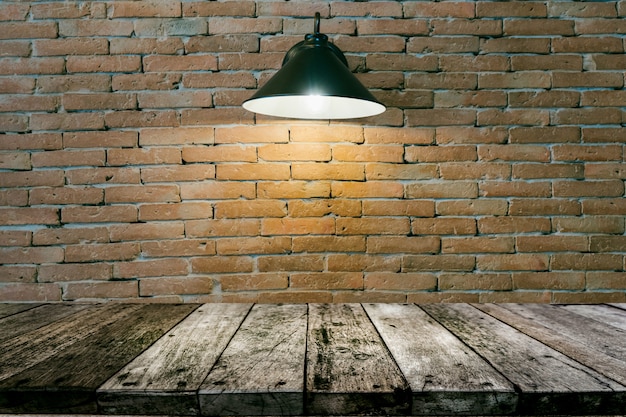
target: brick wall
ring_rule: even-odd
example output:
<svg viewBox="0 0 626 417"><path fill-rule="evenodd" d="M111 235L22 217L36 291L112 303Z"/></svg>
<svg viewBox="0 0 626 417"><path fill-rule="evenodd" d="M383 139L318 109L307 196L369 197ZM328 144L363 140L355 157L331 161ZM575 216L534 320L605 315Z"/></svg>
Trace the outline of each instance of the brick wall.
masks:
<svg viewBox="0 0 626 417"><path fill-rule="evenodd" d="M625 51L626 39L626 1L379 1L108 1L2 1L0 10L0 142L0 301L36 301L138 299L154 302L440 302L626 302L624 166L626 134ZM312 29L314 12L322 13L321 29L344 51L354 72L389 108L383 115L366 119L331 123L273 119L246 112L239 105L280 66L284 53Z"/></svg>

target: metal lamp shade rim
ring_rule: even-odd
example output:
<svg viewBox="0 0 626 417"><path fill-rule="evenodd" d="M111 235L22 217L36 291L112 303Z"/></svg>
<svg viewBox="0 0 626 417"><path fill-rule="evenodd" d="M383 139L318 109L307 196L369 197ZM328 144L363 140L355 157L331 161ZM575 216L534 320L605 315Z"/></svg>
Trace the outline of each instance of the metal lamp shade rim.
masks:
<svg viewBox="0 0 626 417"><path fill-rule="evenodd" d="M332 49L326 44L305 43L296 45L293 52L287 53L290 57L276 74L248 100L243 103L244 108L253 112L278 117L310 119L339 119L368 117L382 113L386 108L361 83L337 55L337 48Z"/></svg>

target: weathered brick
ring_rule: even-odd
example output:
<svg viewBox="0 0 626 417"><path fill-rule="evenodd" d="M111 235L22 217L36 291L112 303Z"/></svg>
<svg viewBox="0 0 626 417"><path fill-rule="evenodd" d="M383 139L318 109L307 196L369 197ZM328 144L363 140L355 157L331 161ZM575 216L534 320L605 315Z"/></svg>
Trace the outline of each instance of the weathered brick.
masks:
<svg viewBox="0 0 626 417"><path fill-rule="evenodd" d="M267 274L241 275L224 275L219 277L220 286L223 291L239 291L262 290L274 290L287 289L289 282L289 278L287 274L283 273L265 273Z"/></svg>
<svg viewBox="0 0 626 417"><path fill-rule="evenodd" d="M55 283L9 283L0 286L0 301L7 302L13 301L46 302L61 301L61 288Z"/></svg>
<svg viewBox="0 0 626 417"><path fill-rule="evenodd" d="M59 214L58 209L50 207L34 208L36 207L20 207L18 208L12 207L10 208L0 208L0 212L3 216L0 216L0 224L5 225L16 225L39 224L43 224L54 225L59 224Z"/></svg>
<svg viewBox="0 0 626 417"><path fill-rule="evenodd" d="M162 277L158 278L148 278L139 280L139 296L144 297L163 295L196 294L208 294L212 292L213 288L213 281L211 277Z"/></svg>
<svg viewBox="0 0 626 417"><path fill-rule="evenodd" d="M74 264L51 264L39 266L37 278L39 282L58 282L91 280L109 280L112 276L112 268L110 264L104 263L96 263Z"/></svg>
<svg viewBox="0 0 626 417"><path fill-rule="evenodd" d="M441 254L431 254L427 255L407 255L403 257L402 268L402 272L441 271L472 271L475 267L476 261L475 256L471 255Z"/></svg>
<svg viewBox="0 0 626 417"><path fill-rule="evenodd" d="M115 205L111 206L69 206L61 208L61 221L66 224L75 223L97 223L120 222L135 222L138 220L136 207L132 205Z"/></svg>
<svg viewBox="0 0 626 417"><path fill-rule="evenodd" d="M530 290L539 290L543 289L560 290L582 290L585 286L585 272L515 272L512 274L513 282L513 289Z"/></svg>
<svg viewBox="0 0 626 417"><path fill-rule="evenodd" d="M322 255L294 254L290 254L288 255L278 255L262 256L258 258L258 267L260 272L300 271L315 272L321 272L324 268L324 259Z"/></svg>
<svg viewBox="0 0 626 417"><path fill-rule="evenodd" d="M349 217L361 216L361 201L346 199L315 199L313 200L293 200L288 202L288 212L290 217L322 217L330 215Z"/></svg>
<svg viewBox="0 0 626 417"><path fill-rule="evenodd" d="M139 243L133 242L123 242L121 243L110 243L82 245L68 245L65 249L65 262L85 262L108 261L116 261L131 260L137 258L140 252L140 248Z"/></svg>
<svg viewBox="0 0 626 417"><path fill-rule="evenodd" d="M110 239L112 242L121 241L148 240L180 238L184 237L184 224L179 221L173 221L171 222L137 223L131 224L111 225L109 228Z"/></svg>
<svg viewBox="0 0 626 417"><path fill-rule="evenodd" d="M214 220L190 220L185 222L185 232L188 237L203 237L226 236L256 236L260 234L260 220L256 219L218 219Z"/></svg>
<svg viewBox="0 0 626 417"><path fill-rule="evenodd" d="M294 252L364 252L366 248L366 241L364 236L336 236L296 236L292 237L292 251Z"/></svg>
<svg viewBox="0 0 626 417"><path fill-rule="evenodd" d="M373 217L372 217L365 217L361 218L339 218L336 220L337 226L337 235L370 235L368 234L385 235L389 234L396 235L407 235L411 226L408 218Z"/></svg>
<svg viewBox="0 0 626 417"><path fill-rule="evenodd" d="M216 250L218 255L232 255L255 254L279 254L291 252L291 237L253 237L221 238L216 241Z"/></svg>
<svg viewBox="0 0 626 417"><path fill-rule="evenodd" d="M296 273L290 275L290 288L306 290L359 290L363 289L363 274L360 272L319 272L317 273Z"/></svg>
<svg viewBox="0 0 626 417"><path fill-rule="evenodd" d="M97 168L77 168L66 172L66 180L67 184L77 185L86 184L139 184L141 181L140 176L140 172L138 168L111 168L99 167Z"/></svg>
<svg viewBox="0 0 626 417"><path fill-rule="evenodd" d="M10 265L8 266L0 266L0 282L5 283L35 283L37 276L37 268L34 266L18 266Z"/></svg>
<svg viewBox="0 0 626 417"><path fill-rule="evenodd" d="M549 262L550 260L548 255L544 254L492 254L488 255L478 255L476 258L476 269L484 271L505 271L509 270L514 271L543 271L548 270Z"/></svg>
<svg viewBox="0 0 626 417"><path fill-rule="evenodd" d="M138 295L138 281L113 281L111 282L75 282L67 284L63 292L63 300L97 299L136 298Z"/></svg>
<svg viewBox="0 0 626 417"><path fill-rule="evenodd" d="M455 291L470 290L501 291L512 290L512 280L510 274L498 273L465 273L457 274L447 273L439 275L439 289L444 291L449 290Z"/></svg>
<svg viewBox="0 0 626 417"><path fill-rule="evenodd" d="M328 256L328 271L343 271L366 272L378 271L379 272L400 272L402 260L401 256L358 254L332 254Z"/></svg>
<svg viewBox="0 0 626 417"><path fill-rule="evenodd" d="M333 234L335 231L335 220L331 218L317 219L319 218L265 218L261 220L261 234L266 235L286 235Z"/></svg>
<svg viewBox="0 0 626 417"><path fill-rule="evenodd" d="M440 239L434 236L422 237L392 236L367 236L367 253L437 253L440 249Z"/></svg>
<svg viewBox="0 0 626 417"><path fill-rule="evenodd" d="M139 215L138 220L143 221L170 220L204 219L213 217L213 208L211 203L207 202L183 202L181 203L153 204L143 204L139 206Z"/></svg>

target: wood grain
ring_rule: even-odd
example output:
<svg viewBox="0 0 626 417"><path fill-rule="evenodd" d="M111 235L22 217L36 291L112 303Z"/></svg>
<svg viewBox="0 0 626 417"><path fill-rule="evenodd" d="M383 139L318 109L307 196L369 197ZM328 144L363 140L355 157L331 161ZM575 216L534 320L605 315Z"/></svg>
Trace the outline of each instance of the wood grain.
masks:
<svg viewBox="0 0 626 417"><path fill-rule="evenodd" d="M553 349L471 306L463 304L433 305L422 306L430 315L445 326L488 361L520 390L517 412L523 414L579 414L600 413L615 414L620 407L619 402L625 400L622 394L616 396L616 392L623 392L624 387Z"/></svg>
<svg viewBox="0 0 626 417"><path fill-rule="evenodd" d="M254 307L200 388L199 398L202 415L299 415L303 414L307 316L307 306L303 304L297 305L273 305L261 304Z"/></svg>
<svg viewBox="0 0 626 417"><path fill-rule="evenodd" d="M207 375L251 308L251 304L206 304L201 306L168 332L149 348L107 381L98 390L98 403L102 412L116 414L152 414L195 415L200 412L196 392Z"/></svg>
<svg viewBox="0 0 626 417"><path fill-rule="evenodd" d="M20 313L20 312L32 309L37 307L41 304L32 304L26 303L24 304L0 304L0 318L8 317L9 316Z"/></svg>
<svg viewBox="0 0 626 417"><path fill-rule="evenodd" d="M560 307L584 317L589 318L608 325L616 327L622 330L626 330L626 311L606 305L566 305Z"/></svg>
<svg viewBox="0 0 626 417"><path fill-rule="evenodd" d="M525 306L509 304L501 305L486 304L475 306L481 310L534 338L575 360L592 368L622 384L626 385L626 356L618 353L626 347L626 333L620 329L582 317L554 306L538 309L553 317L553 319L548 318L544 315L538 314L536 306ZM604 346L603 339L616 346ZM559 316L569 316L560 324ZM571 329L566 328L563 324L575 327Z"/></svg>
<svg viewBox="0 0 626 417"><path fill-rule="evenodd" d="M405 379L383 342L359 304L309 304L308 350L307 354L306 413L323 415L330 414L407 414L410 410L411 392Z"/></svg>
<svg viewBox="0 0 626 417"><path fill-rule="evenodd" d="M413 392L413 400L412 415L494 415L510 414L515 411L517 403L517 395L512 384L472 350L418 307L414 305L384 304L365 304L365 309L401 369Z"/></svg>
<svg viewBox="0 0 626 417"><path fill-rule="evenodd" d="M92 324L89 336L55 351L54 355L27 368L7 379L0 381L0 412L25 413L97 413L96 396L96 389L198 306L196 305L166 305L156 304L132 306L111 304L112 310L105 308L94 308L93 311L99 313L99 320ZM113 318L108 315L120 307L125 314Z"/></svg>
<svg viewBox="0 0 626 417"><path fill-rule="evenodd" d="M86 304L47 304L39 307L26 310L18 314L11 315L0 320L0 327L2 330L0 333L0 343L4 341L26 333L35 331L40 328L59 320L72 321L72 315L88 307Z"/></svg>

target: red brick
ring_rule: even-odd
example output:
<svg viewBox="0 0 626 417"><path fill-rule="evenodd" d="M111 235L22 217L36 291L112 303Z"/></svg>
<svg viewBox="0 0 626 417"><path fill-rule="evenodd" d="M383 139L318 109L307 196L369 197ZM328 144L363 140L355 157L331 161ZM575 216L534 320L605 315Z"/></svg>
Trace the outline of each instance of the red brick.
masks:
<svg viewBox="0 0 626 417"><path fill-rule="evenodd" d="M510 217L499 216L495 217L485 217L477 219L478 227L478 231L483 234L508 234L531 233L547 233L551 232L551 223L549 218L533 217L524 217L520 216Z"/></svg>
<svg viewBox="0 0 626 417"><path fill-rule="evenodd" d="M133 242L125 242L121 243L90 244L86 245L70 245L65 248L65 262L85 262L108 261L117 261L134 259L139 255L140 251L139 243Z"/></svg>
<svg viewBox="0 0 626 417"><path fill-rule="evenodd" d="M105 202L108 204L112 203L163 202L180 202L179 186L175 185L154 185L150 186L144 185L128 185L126 186L112 186L105 189Z"/></svg>
<svg viewBox="0 0 626 417"><path fill-rule="evenodd" d="M315 199L313 200L293 200L288 202L288 212L290 217L322 217L330 215L349 217L361 216L361 202L348 199Z"/></svg>
<svg viewBox="0 0 626 417"><path fill-rule="evenodd" d="M7 302L13 301L32 302L52 302L61 300L61 289L57 284L49 283L9 283L0 286L0 301Z"/></svg>
<svg viewBox="0 0 626 417"><path fill-rule="evenodd" d="M562 233L584 233L589 234L594 233L623 234L625 229L624 220L623 216L607 216L597 215L599 216L581 217L555 217L553 220L553 230Z"/></svg>
<svg viewBox="0 0 626 417"><path fill-rule="evenodd" d="M438 127L436 130L436 142L441 145L448 144L488 143L503 143L507 140L508 130L501 127Z"/></svg>
<svg viewBox="0 0 626 417"><path fill-rule="evenodd" d="M359 162L394 162L398 163L403 161L404 147L397 145L334 145L332 148L332 157L334 161Z"/></svg>
<svg viewBox="0 0 626 417"><path fill-rule="evenodd" d="M270 200L243 200L241 201L223 201L215 203L215 218L244 218L267 217L284 217L287 213L287 206L285 202Z"/></svg>
<svg viewBox="0 0 626 417"><path fill-rule="evenodd" d="M297 125L291 127L289 130L289 139L293 142L339 142L364 143L364 132L362 127L356 126L321 126Z"/></svg>
<svg viewBox="0 0 626 417"><path fill-rule="evenodd" d="M208 182L188 183L184 183L180 185L180 197L184 200L206 200L207 198L216 199L233 199L246 198L250 199L255 197L255 187L253 183L229 181L206 181Z"/></svg>
<svg viewBox="0 0 626 417"><path fill-rule="evenodd" d="M31 157L31 160L33 167L56 167L79 166L105 166L105 155L103 150L72 151L68 150L60 150L58 151L49 151L33 153Z"/></svg>
<svg viewBox="0 0 626 417"><path fill-rule="evenodd" d="M506 215L508 210L508 204L505 199L499 200L494 199L484 200L450 200L438 201L436 205L436 211L438 215L453 216L502 215Z"/></svg>
<svg viewBox="0 0 626 417"><path fill-rule="evenodd" d="M475 18L475 7L474 3L451 1L450 2L440 3L439 2L431 3L408 2L403 4L404 17L420 17L424 18L439 17Z"/></svg>
<svg viewBox="0 0 626 417"><path fill-rule="evenodd" d="M211 144L214 142L214 128L210 127L186 127L177 129L161 128L150 128L141 130L139 136L139 143L141 146L154 145Z"/></svg>
<svg viewBox="0 0 626 417"><path fill-rule="evenodd" d="M476 121L476 111L469 109L409 109L404 111L407 117L407 122L409 126L429 126L452 125L474 125Z"/></svg>
<svg viewBox="0 0 626 417"><path fill-rule="evenodd" d="M579 127L571 126L546 126L544 127L513 127L510 131L510 139L511 143L552 143L575 142L580 142L581 131Z"/></svg>
<svg viewBox="0 0 626 417"><path fill-rule="evenodd" d="M599 162L618 161L622 159L621 153L622 147L621 145L588 145L567 144L563 145L558 145L553 148L553 159L559 161L570 161L574 162L579 161L588 161Z"/></svg>
<svg viewBox="0 0 626 417"><path fill-rule="evenodd" d="M624 192L624 184L622 180L597 180L580 182L582 181L571 181L564 180L560 181L555 181L553 185L553 193L555 197L616 197L623 196Z"/></svg>
<svg viewBox="0 0 626 417"><path fill-rule="evenodd" d="M367 180L401 180L403 179L410 180L429 179L437 177L437 166L434 164L395 164L369 163L365 167L365 176Z"/></svg>
<svg viewBox="0 0 626 417"><path fill-rule="evenodd" d="M548 163L544 164L540 163L522 163L516 164L512 167L512 179L529 179L558 178L581 179L587 174L583 172L583 167L579 165L575 165L564 163L560 164L556 163Z"/></svg>
<svg viewBox="0 0 626 417"><path fill-rule="evenodd" d="M348 3L337 1L331 2L331 16L358 16L391 17L402 17L403 13L402 4L391 1L376 1L365 3Z"/></svg>
<svg viewBox="0 0 626 417"><path fill-rule="evenodd" d="M96 112L90 113L81 113L67 113L45 114L35 113L31 115L29 127L32 131L53 130L73 131L84 130L97 130L105 128L104 114Z"/></svg>
<svg viewBox="0 0 626 417"><path fill-rule="evenodd" d="M6 132L26 132L28 129L29 121L28 117L24 115L12 114L0 114L0 130Z"/></svg>
<svg viewBox="0 0 626 417"><path fill-rule="evenodd" d="M28 190L5 189L7 190L0 190L0 206L11 206L15 207L26 206L28 205Z"/></svg>
<svg viewBox="0 0 626 417"><path fill-rule="evenodd" d="M407 162L418 162L422 163L431 162L458 161L475 161L477 158L476 147L469 145L455 145L451 146L409 146L405 147L405 155L404 157Z"/></svg>
<svg viewBox="0 0 626 417"><path fill-rule="evenodd" d="M476 269L484 271L504 271L508 270L517 271L544 271L548 269L549 263L549 256L544 254L494 254L492 255L478 255L476 258Z"/></svg>
<svg viewBox="0 0 626 417"><path fill-rule="evenodd" d="M550 162L550 149L544 146L530 145L517 145L513 144L501 145L488 145L478 146L478 159L484 161L516 161L539 162Z"/></svg>
<svg viewBox="0 0 626 417"><path fill-rule="evenodd" d="M551 52L550 48L551 42L550 38L547 37L543 38L515 38L504 37L500 38L493 38L481 39L480 47L481 53L504 53L515 54L526 53L547 54ZM560 52L569 52L564 50Z"/></svg>
<svg viewBox="0 0 626 417"><path fill-rule="evenodd" d="M597 270L618 270L622 269L623 261L622 256L614 254L570 253L559 253L551 255L551 269L556 270L580 270L584 271Z"/></svg>
<svg viewBox="0 0 626 417"><path fill-rule="evenodd" d="M118 110L137 109L137 100L135 94L113 93L101 93L99 94L65 94L63 97L62 102L64 109L68 111L83 110Z"/></svg>
<svg viewBox="0 0 626 417"><path fill-rule="evenodd" d="M431 236L432 237L380 236L367 236L367 253L437 253L440 249L440 238Z"/></svg>
<svg viewBox="0 0 626 417"><path fill-rule="evenodd" d="M28 231L12 230L6 230L4 231L0 231L0 246L30 246L31 241L32 237L32 232Z"/></svg>
<svg viewBox="0 0 626 417"><path fill-rule="evenodd" d="M251 1L244 1L205 2L194 1L194 2L182 2L183 16L189 16L193 17L200 16L254 16L255 10L255 3Z"/></svg>
<svg viewBox="0 0 626 417"><path fill-rule="evenodd" d="M141 243L141 251L142 255L149 258L154 257L165 257L180 256L184 257L193 256L207 256L216 254L215 241L204 239L190 239L186 238L178 240L163 240L144 242Z"/></svg>
<svg viewBox="0 0 626 417"><path fill-rule="evenodd" d="M31 43L27 40L0 40L0 47L1 49L0 56L11 57L26 57L30 56L31 52ZM10 80L1 80L4 85L8 84ZM8 92L17 92L19 91L12 90ZM7 89L7 87L3 87L3 89ZM36 80L29 80L33 82Z"/></svg>
<svg viewBox="0 0 626 417"><path fill-rule="evenodd" d="M472 290L499 291L506 291L512 289L512 282L510 274L494 273L488 273L484 274L478 273L471 273L451 274L447 273L439 275L439 289L444 291L449 290L455 291Z"/></svg>
<svg viewBox="0 0 626 417"><path fill-rule="evenodd" d="M404 256L402 264L402 272L443 271L472 271L476 265L475 256L466 255L438 254L434 254L430 255L408 255Z"/></svg>
<svg viewBox="0 0 626 417"><path fill-rule="evenodd" d="M331 218L265 218L261 220L261 234L266 235L298 235L321 234L331 234L335 233L335 220Z"/></svg>
<svg viewBox="0 0 626 417"><path fill-rule="evenodd" d="M227 275L218 277L222 291L239 291L262 290L276 290L285 289L288 287L289 279L287 274L279 273L266 273L268 274L240 275Z"/></svg>
<svg viewBox="0 0 626 417"><path fill-rule="evenodd" d="M555 70L582 71L583 67L583 57L577 54L551 54L547 55L517 55L511 56L511 69L514 71Z"/></svg>
<svg viewBox="0 0 626 417"><path fill-rule="evenodd" d="M550 197L552 194L551 182L536 182L514 181L484 181L479 184L479 195L485 197L533 197L537 198L544 197Z"/></svg>
<svg viewBox="0 0 626 417"><path fill-rule="evenodd" d="M155 72L157 73L139 74L117 74L112 76L112 81L110 81L113 91L138 90L174 90L180 83L182 78L182 74L164 72L164 73Z"/></svg>
<svg viewBox="0 0 626 417"><path fill-rule="evenodd" d="M588 37L580 36L578 37L572 37L554 38L552 41L552 51L555 53L624 53L624 47L621 38L608 36L604 37Z"/></svg>
<svg viewBox="0 0 626 417"><path fill-rule="evenodd" d="M163 167L147 168L141 168L141 181L145 183L162 182L173 181L171 182L190 181L196 181L216 178L215 177L215 167L211 165L197 164L192 165L179 165Z"/></svg>
<svg viewBox="0 0 626 417"><path fill-rule="evenodd" d="M248 256L212 256L208 257L192 258L192 272L197 273L223 273L252 272L254 267L253 262L253 258Z"/></svg>
<svg viewBox="0 0 626 417"><path fill-rule="evenodd" d="M66 244L89 243L105 243L109 241L109 231L104 227L82 228L57 228L37 230L33 235L33 245L55 245Z"/></svg>
<svg viewBox="0 0 626 417"><path fill-rule="evenodd" d="M586 288L592 290L613 290L622 290L623 288L624 279L626 278L626 273L622 272L588 272L586 275Z"/></svg>
<svg viewBox="0 0 626 417"><path fill-rule="evenodd" d="M0 22L0 39L22 39L53 38L57 38L57 27L55 22Z"/></svg>
<svg viewBox="0 0 626 417"><path fill-rule="evenodd" d="M581 212L581 207L580 202L574 200L549 198L544 199L542 198L523 198L519 199L511 199L510 203L509 214L516 216L539 215L537 216L560 215L579 215Z"/></svg>
<svg viewBox="0 0 626 417"><path fill-rule="evenodd" d="M257 183L257 197L271 199L292 199L315 198L327 198L331 196L331 186L329 182L321 181L303 181L293 180L288 182L261 182Z"/></svg>
<svg viewBox="0 0 626 417"><path fill-rule="evenodd" d="M515 272L512 274L513 282L513 289L532 290L540 290L544 289L559 290L582 290L585 286L585 276L584 272Z"/></svg>
<svg viewBox="0 0 626 417"><path fill-rule="evenodd" d="M63 294L63 300L99 299L134 298L138 296L138 281L115 281L113 282L101 282L69 283L65 288Z"/></svg>
<svg viewBox="0 0 626 417"><path fill-rule="evenodd" d="M309 290L342 290L353 289L358 290L363 289L363 274L360 272L322 272L320 273L296 273L290 275L290 288Z"/></svg>
<svg viewBox="0 0 626 417"><path fill-rule="evenodd" d="M0 266L0 282L5 283L35 283L37 276L37 268L33 266Z"/></svg>
<svg viewBox="0 0 626 417"><path fill-rule="evenodd" d="M59 101L57 97L42 97L18 95L5 95L2 103L0 103L0 112L17 111L55 111L59 105Z"/></svg>
<svg viewBox="0 0 626 417"><path fill-rule="evenodd" d="M64 186L64 178L62 170L46 170L44 171L35 171L13 172L2 172L2 181L3 187L24 187L47 186Z"/></svg>
<svg viewBox="0 0 626 417"><path fill-rule="evenodd" d="M465 253L469 254L476 253L513 253L515 248L513 237L504 237L490 236L488 237L454 237L448 238L444 237L441 242L441 253Z"/></svg>
<svg viewBox="0 0 626 417"><path fill-rule="evenodd" d="M103 190L98 188L84 187L76 187L74 188L66 187L47 188L35 188L30 190L29 201L30 205L57 205L80 204L89 204L93 205L102 203L104 195Z"/></svg>
<svg viewBox="0 0 626 417"><path fill-rule="evenodd" d="M50 207L41 208L25 207L21 207L19 208L0 208L0 224L5 225L17 225L40 224L56 225L59 224L59 218L58 209Z"/></svg>
<svg viewBox="0 0 626 417"><path fill-rule="evenodd" d="M110 17L114 18L131 17L181 17L181 2L172 2L162 3L154 1L146 1L138 3L131 1L120 1L113 3L110 13Z"/></svg>
<svg viewBox="0 0 626 417"><path fill-rule="evenodd" d="M206 71L217 70L217 58L212 55L169 56L159 55L155 55L151 56L147 56L143 58L143 66L145 72L176 71Z"/></svg>
<svg viewBox="0 0 626 417"><path fill-rule="evenodd" d="M423 54L430 53L478 53L480 49L479 41L479 37L475 36L449 36L427 37L418 37L410 37L406 45L406 52L411 53Z"/></svg>
<svg viewBox="0 0 626 417"><path fill-rule="evenodd" d="M176 220L199 219L211 218L213 214L213 209L211 203L207 202L184 202L180 203L154 204L144 204L139 206L139 220L143 221L166 220Z"/></svg>
<svg viewBox="0 0 626 417"><path fill-rule="evenodd" d="M140 173L138 168L78 168L66 171L66 180L67 184L77 185L86 184L140 184Z"/></svg>
<svg viewBox="0 0 626 417"><path fill-rule="evenodd" d="M409 198L474 198L478 197L478 184L473 181L459 181L454 183L446 182L438 182L434 183L430 182L407 184L406 188L406 196Z"/></svg>
<svg viewBox="0 0 626 417"><path fill-rule="evenodd" d="M476 17L509 17L513 16L524 17L543 17L547 15L547 7L545 3L541 2L530 1L517 3L496 3L485 1L476 2Z"/></svg>
<svg viewBox="0 0 626 417"><path fill-rule="evenodd" d="M107 74L90 73L92 74L59 75L43 76L37 78L37 93L53 93L76 92L85 91L98 92L108 92L111 88L111 76Z"/></svg>
<svg viewBox="0 0 626 417"><path fill-rule="evenodd" d="M371 70L382 71L401 71L405 70L420 71L428 71L430 72L439 70L437 57L427 55L423 56L407 55L401 55L390 53L386 54L373 52L366 56L366 67Z"/></svg>
<svg viewBox="0 0 626 417"><path fill-rule="evenodd" d="M502 35L502 23L500 20L478 19L451 19L431 19L430 24L433 35L468 35L491 36L498 36Z"/></svg>
<svg viewBox="0 0 626 417"><path fill-rule="evenodd" d="M118 279L121 278L125 279L132 278L157 277L166 276L187 275L188 271L188 262L184 259L168 259L163 259L144 261L118 262L113 265L113 277Z"/></svg>
<svg viewBox="0 0 626 417"><path fill-rule="evenodd" d="M461 235L472 235L476 233L476 220L472 218L456 217L439 217L437 218L423 218L411 219L411 230L414 235L444 235L448 234Z"/></svg>
<svg viewBox="0 0 626 417"><path fill-rule="evenodd" d="M370 272L374 271L381 272L400 272L402 259L402 256L375 255L363 254L332 254L328 256L328 271L341 271Z"/></svg>
<svg viewBox="0 0 626 417"><path fill-rule="evenodd" d="M503 32L505 36L545 36L549 35L556 36L572 36L575 34L574 27L574 21L567 19L560 20L556 19L505 19Z"/></svg>
<svg viewBox="0 0 626 417"><path fill-rule="evenodd" d="M216 250L218 255L233 255L256 254L264 255L267 254L279 254L291 252L291 237L237 237L235 238L221 238L216 241Z"/></svg>
<svg viewBox="0 0 626 417"><path fill-rule="evenodd" d="M282 19L273 17L269 18L265 17L249 18L244 17L238 18L223 17L219 19L211 19L209 22L209 35L220 34L253 33L270 34L280 32L282 28Z"/></svg>
<svg viewBox="0 0 626 417"><path fill-rule="evenodd" d="M609 215L622 214L626 214L626 201L622 198L617 198L613 199L609 198L603 198L601 199L587 199L583 200L582 205L582 212L585 214L604 214Z"/></svg>
<svg viewBox="0 0 626 417"><path fill-rule="evenodd" d="M212 293L213 287L213 279L210 277L162 277L160 278L153 278L141 279L139 282L139 295L142 297L148 296L169 295L206 294Z"/></svg>
<svg viewBox="0 0 626 417"><path fill-rule="evenodd" d="M64 257L64 249L59 247L0 247L0 264L34 264L55 263L62 262Z"/></svg>
<svg viewBox="0 0 626 417"><path fill-rule="evenodd" d="M115 166L140 165L153 165L178 164L182 163L181 153L179 149L168 147L157 148L157 147L151 148L121 149L109 149L107 152L107 161L108 165Z"/></svg>
<svg viewBox="0 0 626 417"><path fill-rule="evenodd" d="M147 127L178 127L179 123L178 114L173 110L155 110L133 111L129 110L127 111L119 111L106 114L105 119L106 126L110 128Z"/></svg>
<svg viewBox="0 0 626 417"><path fill-rule="evenodd" d="M0 93L5 94L29 94L33 92L35 88L35 84L36 80L31 78L21 77L12 77L10 78L0 79Z"/></svg>
<svg viewBox="0 0 626 417"><path fill-rule="evenodd" d="M427 35L429 32L428 22L425 20L410 19L405 20L389 19L369 19L365 20L357 20L357 29L359 36L366 35L377 35L386 34L412 36L421 35Z"/></svg>
<svg viewBox="0 0 626 417"><path fill-rule="evenodd" d="M216 220L190 220L185 222L185 228L186 236L191 237L237 236L256 236L260 234L260 220L256 219L218 219Z"/></svg>
<svg viewBox="0 0 626 417"><path fill-rule="evenodd" d="M137 207L129 205L116 205L114 206L70 206L61 208L61 221L66 224L73 223L97 223L120 222L137 222Z"/></svg>
<svg viewBox="0 0 626 417"><path fill-rule="evenodd" d="M316 252L365 252L366 248L366 242L365 237L359 236L334 236L292 236L293 252L307 252L311 253Z"/></svg>
<svg viewBox="0 0 626 417"><path fill-rule="evenodd" d="M96 38L77 38L73 39L60 39L38 40L33 41L33 56L55 56L78 55L101 55L109 53L109 46L106 39Z"/></svg>
<svg viewBox="0 0 626 417"><path fill-rule="evenodd" d="M37 3L31 4L31 14L34 19L73 19L87 17L101 19L106 17L106 4L98 3L67 3Z"/></svg>
<svg viewBox="0 0 626 417"><path fill-rule="evenodd" d="M26 20L29 12L30 6L29 4L5 4L0 6L0 20L14 21L17 20Z"/></svg>
<svg viewBox="0 0 626 417"><path fill-rule="evenodd" d="M137 132L127 131L108 131L104 132L98 131L87 131L85 132L67 132L63 133L63 146L66 148L86 148L109 147L137 147Z"/></svg>
<svg viewBox="0 0 626 417"><path fill-rule="evenodd" d="M146 240L171 239L182 238L184 235L184 224L179 221L174 221L170 222L137 223L131 224L113 225L109 226L110 239L112 242L121 241Z"/></svg>
<svg viewBox="0 0 626 417"><path fill-rule="evenodd" d="M408 218L371 217L365 217L361 218L339 218L336 220L337 226L337 235L366 235L373 234L378 235L382 234L405 235L409 234L410 223Z"/></svg>
<svg viewBox="0 0 626 417"><path fill-rule="evenodd" d="M589 239L584 236L516 236L516 246L518 251L523 252L557 252L570 251L583 252L588 250L589 246Z"/></svg>
<svg viewBox="0 0 626 417"><path fill-rule="evenodd" d="M9 153L0 153L0 169L15 170L31 170L31 162L29 153L14 152Z"/></svg>
<svg viewBox="0 0 626 417"><path fill-rule="evenodd" d="M19 75L34 74L38 75L43 74L60 74L64 72L65 63L65 59L60 57L35 57L31 58L0 58L0 75Z"/></svg>
<svg viewBox="0 0 626 417"><path fill-rule="evenodd" d="M317 145L305 144L271 144L269 145L263 145L258 148L258 153L259 159L269 161L329 161L331 158L331 149L328 145L322 144Z"/></svg>
<svg viewBox="0 0 626 417"><path fill-rule="evenodd" d="M104 263L89 263L85 264L57 264L41 265L38 270L38 282L58 282L71 281L94 280L108 280L112 277L111 269L111 265Z"/></svg>
<svg viewBox="0 0 626 417"><path fill-rule="evenodd" d="M66 37L85 37L108 36L121 36L130 37L134 30L133 22L129 20L88 19L77 19L73 20L69 19L63 19L59 21L59 35Z"/></svg>
<svg viewBox="0 0 626 417"><path fill-rule="evenodd" d="M223 146L191 146L183 147L182 152L182 158L186 163L195 162L257 162L257 149L253 146L243 146L225 145Z"/></svg>

